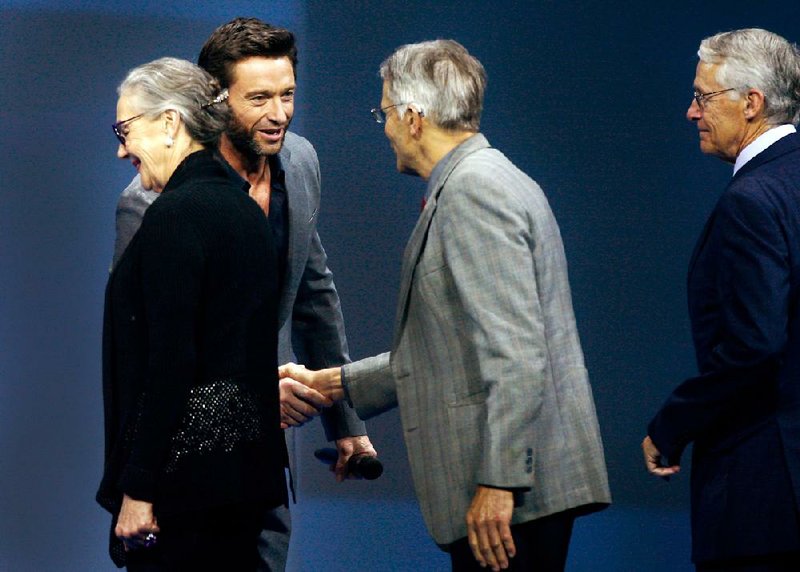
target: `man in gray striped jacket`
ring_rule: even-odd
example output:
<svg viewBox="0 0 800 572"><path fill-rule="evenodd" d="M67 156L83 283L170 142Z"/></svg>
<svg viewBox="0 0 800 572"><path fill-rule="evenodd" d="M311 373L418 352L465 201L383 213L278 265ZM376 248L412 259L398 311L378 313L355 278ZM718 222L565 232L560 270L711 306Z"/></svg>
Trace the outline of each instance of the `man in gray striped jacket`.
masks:
<svg viewBox="0 0 800 572"><path fill-rule="evenodd" d="M392 351L340 367L311 372L293 364L282 368L282 375L301 381L334 400L348 399L363 420L399 405L417 497L428 528L435 541L451 555L454 570L506 569L547 571L563 570L575 516L607 507L610 496L599 429L573 311L564 252L558 227L541 188L478 133L486 76L482 65L455 41L442 40L402 46L382 64L383 92L380 107L372 110L395 151L398 171L420 176L428 182L425 206L405 250Z"/></svg>

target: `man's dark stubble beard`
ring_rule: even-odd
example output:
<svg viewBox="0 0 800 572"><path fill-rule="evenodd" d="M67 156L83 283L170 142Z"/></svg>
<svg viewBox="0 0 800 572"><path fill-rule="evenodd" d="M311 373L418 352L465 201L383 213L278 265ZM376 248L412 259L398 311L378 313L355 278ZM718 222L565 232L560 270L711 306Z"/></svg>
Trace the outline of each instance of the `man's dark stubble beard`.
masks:
<svg viewBox="0 0 800 572"><path fill-rule="evenodd" d="M234 148L243 158L244 165L247 171L252 172L256 170L262 157L269 155L263 151L253 137L253 133L240 123L233 117L231 117L226 130L226 134Z"/></svg>

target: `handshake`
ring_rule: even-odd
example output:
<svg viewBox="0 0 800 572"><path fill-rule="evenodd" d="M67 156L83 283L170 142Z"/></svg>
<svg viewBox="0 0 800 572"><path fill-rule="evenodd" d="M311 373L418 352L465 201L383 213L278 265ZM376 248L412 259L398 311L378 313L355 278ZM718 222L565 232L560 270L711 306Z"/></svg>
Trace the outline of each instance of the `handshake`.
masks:
<svg viewBox="0 0 800 572"><path fill-rule="evenodd" d="M332 406L335 402L343 400L345 396L341 380L341 369L337 367L315 371L309 370L302 365L288 363L279 367L280 389L281 425L283 429L294 426L300 426L321 413L322 409ZM320 449L315 452L316 458L330 465L339 482L345 478L363 478L369 480L377 479L383 473L383 466L376 456L376 452L366 435L337 440L337 449Z"/></svg>
<svg viewBox="0 0 800 572"><path fill-rule="evenodd" d="M299 427L321 413L323 409L331 406L336 402L344 399L344 391L341 381L341 371L339 367L334 367L316 371L309 370L302 365L289 363L279 366L281 417L281 426L284 430L289 427Z"/></svg>

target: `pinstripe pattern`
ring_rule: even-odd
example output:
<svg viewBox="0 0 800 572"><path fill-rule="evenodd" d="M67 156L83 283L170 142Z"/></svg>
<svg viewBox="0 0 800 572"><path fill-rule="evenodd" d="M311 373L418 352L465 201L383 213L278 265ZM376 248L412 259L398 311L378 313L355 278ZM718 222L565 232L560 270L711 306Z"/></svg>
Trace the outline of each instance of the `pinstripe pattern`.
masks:
<svg viewBox="0 0 800 572"><path fill-rule="evenodd" d="M609 503L610 497L599 429L572 308L565 257L558 227L540 187L487 142L483 135L476 135L458 147L430 185L433 191L405 250L392 352L347 365L343 371L351 401L363 419L399 404L416 492L430 533L441 546L466 536L465 516L477 484L530 488L523 506L515 509L513 522L523 522L578 506Z"/></svg>

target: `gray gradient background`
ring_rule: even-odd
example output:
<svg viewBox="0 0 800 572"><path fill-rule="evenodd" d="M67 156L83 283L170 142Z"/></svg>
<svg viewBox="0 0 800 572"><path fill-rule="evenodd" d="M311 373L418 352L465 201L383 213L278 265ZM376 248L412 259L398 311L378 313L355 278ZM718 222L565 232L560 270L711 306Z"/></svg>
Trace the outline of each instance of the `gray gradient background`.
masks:
<svg viewBox="0 0 800 572"><path fill-rule="evenodd" d="M111 124L115 114L115 87L128 68L167 54L193 60L214 27L238 15L253 15L294 30L300 42L299 90L293 129L316 144L324 176L320 228L341 295L353 359L389 348L402 250L418 213L425 182L397 174L389 145L367 111L381 100L377 66L398 44L443 37L458 39L484 63L490 78L482 129L491 142L542 185L560 223L569 261L574 302L604 438L615 504L610 510L578 522L570 557L569 570L688 570L688 474L667 484L646 477L638 448L647 422L672 386L695 369L685 308L684 275L694 240L731 172L728 166L699 154L695 129L685 121L699 39L715 32L749 26L763 26L798 41L800 8L793 2L584 2L260 1L197 2L5 1L0 2L0 433L0 570L112 570L105 551L108 517L93 501L102 461L100 354L102 299L112 249L115 199L133 174L130 164L116 160ZM379 481L336 484L310 454L325 443L318 421L300 430L304 449L290 570L442 570L449 561L427 537L414 498L396 411L368 423L387 470Z"/></svg>

